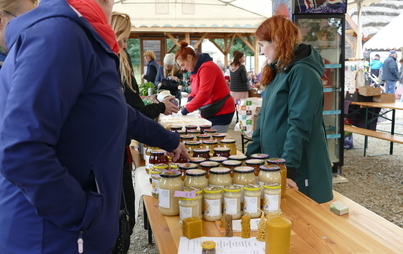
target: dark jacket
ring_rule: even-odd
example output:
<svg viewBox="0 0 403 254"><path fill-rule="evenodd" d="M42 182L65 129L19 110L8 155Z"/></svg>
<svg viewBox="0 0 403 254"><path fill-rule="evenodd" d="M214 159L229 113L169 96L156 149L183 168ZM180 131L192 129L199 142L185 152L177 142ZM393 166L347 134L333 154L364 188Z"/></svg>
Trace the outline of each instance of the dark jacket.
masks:
<svg viewBox="0 0 403 254"><path fill-rule="evenodd" d="M147 65L147 71L143 78L149 82L155 83L153 84L155 85L159 85L155 82L159 67L158 63L153 58Z"/></svg>
<svg viewBox="0 0 403 254"><path fill-rule="evenodd" d="M160 66L158 72L155 83L157 86L159 83L163 83L162 84L159 89L162 90L169 90L171 95L175 96L176 98L180 97L178 95L180 92L178 88L178 87L181 83L180 81L178 82L172 79L170 79L166 77L164 77L164 66ZM183 79L183 74L180 72L176 73L173 75L175 76L181 80Z"/></svg>
<svg viewBox="0 0 403 254"><path fill-rule="evenodd" d="M179 137L143 115L126 104L118 77L118 59L116 55L87 21L73 10L65 0L42 0L37 8L10 21L5 32L5 40L9 52L0 75L0 253L32 254L77 253L77 240L82 233L85 254L110 254L118 234L118 224L122 179L122 159L126 135L143 143L169 150L175 149L179 143Z"/></svg>
<svg viewBox="0 0 403 254"><path fill-rule="evenodd" d="M383 65L382 80L389 81L395 81L399 80L398 68L396 60L397 59L392 56L390 56L384 61Z"/></svg>
<svg viewBox="0 0 403 254"><path fill-rule="evenodd" d="M332 178L331 163L328 152L322 113L323 97L323 89L321 80L324 70L323 62L319 53L310 46L301 44L296 52L294 62L281 73L276 72L276 76L266 87L261 109L258 116L257 127L252 136L252 141L247 148L247 155L258 153L266 153L271 157L285 158L287 167L295 169L296 173L295 179L300 191L320 203L329 201L333 198L332 189ZM277 65L271 64L274 69Z"/></svg>
<svg viewBox="0 0 403 254"><path fill-rule="evenodd" d="M249 90L249 78L246 69L245 65L241 64L235 71L230 65L230 90L234 92L244 92Z"/></svg>

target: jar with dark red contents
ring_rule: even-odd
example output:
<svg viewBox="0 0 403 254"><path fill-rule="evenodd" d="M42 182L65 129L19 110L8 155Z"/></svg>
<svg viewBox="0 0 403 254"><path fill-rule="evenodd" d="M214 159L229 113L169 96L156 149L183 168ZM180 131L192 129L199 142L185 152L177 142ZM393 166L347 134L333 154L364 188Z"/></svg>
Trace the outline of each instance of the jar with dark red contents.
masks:
<svg viewBox="0 0 403 254"><path fill-rule="evenodd" d="M225 147L227 147L231 149L230 151L230 155L235 155L237 154L236 141L233 139L222 139L220 143L220 146Z"/></svg>
<svg viewBox="0 0 403 254"><path fill-rule="evenodd" d="M204 140L208 140L211 139L211 135L205 134L200 134L196 135L196 140L200 141L200 142Z"/></svg>
<svg viewBox="0 0 403 254"><path fill-rule="evenodd" d="M215 140L203 140L202 143L202 147L204 148L208 148L210 151L210 156L213 156L214 150L212 150L216 147L217 147L218 142Z"/></svg>
<svg viewBox="0 0 403 254"><path fill-rule="evenodd" d="M184 130L179 130L177 131L176 131L180 136L185 135L186 135L186 131Z"/></svg>
<svg viewBox="0 0 403 254"><path fill-rule="evenodd" d="M187 170L194 169L198 169L198 165L194 163L179 163L178 166L178 168L182 175L182 181L185 177L186 173Z"/></svg>
<svg viewBox="0 0 403 254"><path fill-rule="evenodd" d="M172 125L171 127L170 125L170 130L176 132L181 131L183 127L178 125L174 126L176 125Z"/></svg>
<svg viewBox="0 0 403 254"><path fill-rule="evenodd" d="M187 149L189 156L193 157L193 151L194 149L198 149L202 147L200 147L200 142L198 141L193 140L191 141L186 141L184 142L185 146Z"/></svg>
<svg viewBox="0 0 403 254"><path fill-rule="evenodd" d="M238 155L231 155L227 158L229 158L229 160L234 160L241 161L243 165L247 159L247 156L240 154L236 154Z"/></svg>
<svg viewBox="0 0 403 254"><path fill-rule="evenodd" d="M165 153L165 151L160 149L154 149L156 150L151 150L149 160L149 164L150 168L157 164L168 164L169 162L169 160Z"/></svg>
<svg viewBox="0 0 403 254"><path fill-rule="evenodd" d="M286 188L287 170L286 163L285 159L281 158L272 158L267 160L268 165L274 165L280 167L281 181L281 197L284 197L286 193Z"/></svg>
<svg viewBox="0 0 403 254"><path fill-rule="evenodd" d="M188 159L182 154L181 153L178 159L175 163L187 163L188 161Z"/></svg>
<svg viewBox="0 0 403 254"><path fill-rule="evenodd" d="M270 157L269 156L268 154L260 153L255 153L257 154L253 154L249 157L252 159L255 159L266 160Z"/></svg>
<svg viewBox="0 0 403 254"><path fill-rule="evenodd" d="M210 157L210 150L206 148L197 148L199 149L194 149L193 152L193 157L201 157L207 159L211 158Z"/></svg>
<svg viewBox="0 0 403 254"><path fill-rule="evenodd" d="M224 133L214 133L216 134L212 134L212 139L216 140L220 145L221 141L222 140L226 138L226 134Z"/></svg>
<svg viewBox="0 0 403 254"><path fill-rule="evenodd" d="M217 133L217 130L215 129L205 129L204 132L204 134L207 134L212 135Z"/></svg>
<svg viewBox="0 0 403 254"><path fill-rule="evenodd" d="M202 134L204 134L204 130L206 129L210 129L211 127L211 125L200 125L199 127L201 135Z"/></svg>
<svg viewBox="0 0 403 254"><path fill-rule="evenodd" d="M227 161L223 161L222 164L223 167L226 167L231 169L231 176L233 173L233 171L235 167L238 167L242 165L242 162L241 161L233 160L225 160Z"/></svg>
<svg viewBox="0 0 403 254"><path fill-rule="evenodd" d="M180 135L180 142L185 143L183 142L190 141L194 140L194 136L192 135L184 134L186 135Z"/></svg>
<svg viewBox="0 0 403 254"><path fill-rule="evenodd" d="M189 130L197 130L197 126L195 125L186 125L185 128L187 134Z"/></svg>
<svg viewBox="0 0 403 254"><path fill-rule="evenodd" d="M255 171L254 170L255 176L259 176L258 175L260 171L260 166L265 164L265 161L264 160L256 159L250 159L245 161L245 165L248 166L253 167Z"/></svg>
<svg viewBox="0 0 403 254"><path fill-rule="evenodd" d="M193 135L195 137L200 134L200 131L196 129L190 129L188 130L187 131L188 136L189 135Z"/></svg>
<svg viewBox="0 0 403 254"><path fill-rule="evenodd" d="M200 167L205 170L207 174L207 179L209 176L209 170L212 168L219 167L220 165L220 163L212 161L205 161L200 163Z"/></svg>
<svg viewBox="0 0 403 254"><path fill-rule="evenodd" d="M224 147L216 147L212 150L214 150L214 154L212 154L216 157L226 157L226 158L230 157L230 148Z"/></svg>
<svg viewBox="0 0 403 254"><path fill-rule="evenodd" d="M205 161L208 159L201 157L191 157L189 161L189 162L197 164L199 166L201 162Z"/></svg>
<svg viewBox="0 0 403 254"><path fill-rule="evenodd" d="M220 167L222 164L222 162L227 160L227 157L221 157L213 156L215 157L210 157L209 160L212 161L220 163Z"/></svg>

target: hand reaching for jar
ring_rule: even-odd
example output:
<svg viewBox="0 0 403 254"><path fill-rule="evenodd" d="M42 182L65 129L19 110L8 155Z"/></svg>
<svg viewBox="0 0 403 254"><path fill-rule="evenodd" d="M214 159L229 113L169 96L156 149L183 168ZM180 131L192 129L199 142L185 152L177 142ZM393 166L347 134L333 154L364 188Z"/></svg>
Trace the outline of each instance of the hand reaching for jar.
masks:
<svg viewBox="0 0 403 254"><path fill-rule="evenodd" d="M165 106L165 109L164 114L167 115L171 115L173 113L177 113L179 111L179 107L171 102L170 100L176 98L172 96L168 96L162 100L162 104L163 102Z"/></svg>

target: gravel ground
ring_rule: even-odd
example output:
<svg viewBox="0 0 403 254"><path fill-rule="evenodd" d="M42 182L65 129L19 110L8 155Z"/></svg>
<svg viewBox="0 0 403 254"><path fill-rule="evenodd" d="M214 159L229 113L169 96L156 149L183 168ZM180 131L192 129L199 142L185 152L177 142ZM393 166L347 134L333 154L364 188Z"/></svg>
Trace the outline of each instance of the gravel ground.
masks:
<svg viewBox="0 0 403 254"><path fill-rule="evenodd" d="M354 133L354 149L345 150L344 155L345 156L341 176L346 178L349 182L334 184L334 189L344 195L395 224L403 228L403 170L401 165L403 165L403 144L394 144L394 155L388 155L389 151L389 142L373 138L369 138L368 144L367 157L363 157L364 137ZM138 254L142 253L157 254L155 246L148 246L147 233L143 227L143 211L141 206L140 211L131 240L131 245L128 254ZM403 111L396 111L396 126L395 133L403 133ZM241 143L239 133L232 131L235 123L233 120L229 133L236 139L238 149L241 150ZM390 123L384 122L378 124L378 130L390 130Z"/></svg>

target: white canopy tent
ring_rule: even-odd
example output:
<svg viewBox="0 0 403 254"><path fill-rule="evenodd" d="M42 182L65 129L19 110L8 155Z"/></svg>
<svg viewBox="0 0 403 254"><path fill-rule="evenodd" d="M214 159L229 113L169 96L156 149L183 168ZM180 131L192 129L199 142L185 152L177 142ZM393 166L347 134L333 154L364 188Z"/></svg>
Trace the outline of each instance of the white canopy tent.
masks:
<svg viewBox="0 0 403 254"><path fill-rule="evenodd" d="M384 28L364 44L364 49L375 51L376 50L401 50L403 47L403 34L401 31L403 23L403 12Z"/></svg>

